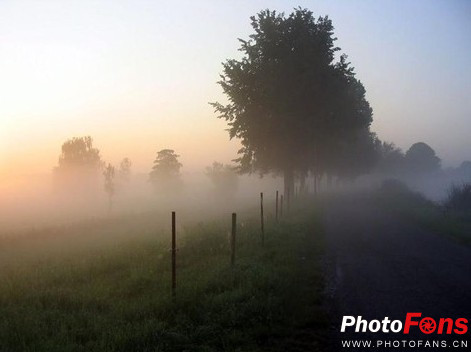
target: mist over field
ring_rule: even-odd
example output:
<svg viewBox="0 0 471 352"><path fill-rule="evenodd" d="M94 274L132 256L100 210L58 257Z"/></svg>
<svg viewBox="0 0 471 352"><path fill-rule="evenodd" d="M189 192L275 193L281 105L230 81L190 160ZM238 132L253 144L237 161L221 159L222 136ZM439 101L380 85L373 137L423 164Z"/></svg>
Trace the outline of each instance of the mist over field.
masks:
<svg viewBox="0 0 471 352"><path fill-rule="evenodd" d="M276 190L283 191L283 178L278 174L262 177L256 173L251 175L238 175L234 170L231 182L218 184L208 176L208 172L203 165L199 171L181 173L181 184L167 192L155 189L150 182L148 173L140 173L132 171L126 181L117 179L112 209L109 209L109 201L100 170L94 178L84 183L79 177L72 180L61 188L54 174L25 175L3 185L0 191L0 221L2 234L11 234L18 230L26 230L43 226L63 225L98 218L112 218L140 213L163 212L173 209L183 209L190 219L205 219L256 204L259 192L264 192L270 201L274 199ZM341 192L370 191L379 188L384 180L393 179L401 180L411 188L438 204L444 204L452 186L467 183L470 178L471 166L470 162L465 162L458 168L441 168L428 172L413 172L398 164L381 165L354 179L328 179L324 177L318 181L319 192L329 194ZM309 193L314 191L314 177L308 176L304 192ZM301 186L297 181L295 192Z"/></svg>
<svg viewBox="0 0 471 352"><path fill-rule="evenodd" d="M236 166L237 151L242 147L240 138L228 139L225 120L215 118L214 107L207 102L227 101L218 85L221 63L228 58L237 57L238 38L247 39L250 34L249 17L268 6L287 13L297 6L311 8L309 1L296 4L282 1L266 4L262 2L211 3L208 11L189 1L171 5L159 2L132 4L128 2L93 4L60 4L52 0L43 5L26 1L18 4L7 1L2 6L2 52L9 53L0 59L2 103L0 107L0 181L1 224L35 226L34 222L42 223L107 215L106 197L101 180L97 180L93 191L79 191L80 197L55 190L52 170L57 166L62 144L71 138L90 136L103 162L117 166L125 156L132 161L132 183L116 193L115 212L150 210L162 204L158 195L153 197L147 179L157 151L167 148L175 150L183 166L181 172L188 205L211 193L211 182L203 173L214 161ZM394 144L405 152L416 142L426 142L441 160L441 171L425 175L409 175L399 165L397 171L366 168L351 187L379 185L382 178L398 177L436 202L444 201L450 185L467 181L466 165L460 168L462 162L471 159L469 119L471 108L466 92L470 91L471 73L463 68L471 51L467 35L471 30L467 16L470 7L464 2L426 4L420 1L410 4L405 15L394 3L380 5L370 1L348 4L319 1L314 12L316 16L328 14L332 20L337 39L334 44L342 49L334 53L336 62L344 53L366 89L365 96L372 110L371 130L379 140ZM262 179L241 177L236 198L242 201L250 194L256 195L263 184L272 185L271 174ZM355 17L372 19L370 24L352 21ZM445 53L458 50L452 61ZM81 203L87 193L92 201ZM306 147L301 146L296 153L303 154Z"/></svg>
<svg viewBox="0 0 471 352"><path fill-rule="evenodd" d="M252 205L257 202L260 192L265 192L269 198L274 198L273 190L282 188L282 180L272 177L261 178L257 175L238 177L236 188L227 192L222 192L214 186L203 171L182 175L183 185L181 190L175 190L174 194L164 195L157 192L149 182L149 174L133 174L126 184L117 185L116 194L113 198L113 209L109 211L108 196L104 190L102 177L98 178L95 183L87 185L86 190L78 189L58 190L54 183L53 175L36 176L33 182L29 176L24 179L19 178L15 184L3 190L0 205L1 212L0 221L2 228L2 234L14 234L16 230L27 230L43 226L64 225L97 218L112 218L142 213L161 212L168 212L172 209L184 210L188 215L189 220L198 218L205 219L242 208L247 205Z"/></svg>
<svg viewBox="0 0 471 352"><path fill-rule="evenodd" d="M425 351L436 341L441 349L468 348L471 281L471 73L471 3L462 0L442 1L228 1L6 1L0 2L0 317L0 351L94 352L209 351L346 351L361 342L375 350L400 339L389 326L388 316L400 325L402 350ZM344 331L344 317L382 323L380 332L351 325ZM404 318L411 312L421 312L408 335L402 332Z"/></svg>

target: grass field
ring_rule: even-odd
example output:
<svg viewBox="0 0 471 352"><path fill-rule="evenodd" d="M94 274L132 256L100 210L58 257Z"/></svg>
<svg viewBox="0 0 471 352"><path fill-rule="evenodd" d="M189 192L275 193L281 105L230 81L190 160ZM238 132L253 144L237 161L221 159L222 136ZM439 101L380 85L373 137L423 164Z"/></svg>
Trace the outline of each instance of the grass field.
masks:
<svg viewBox="0 0 471 352"><path fill-rule="evenodd" d="M312 206L303 206L293 211L290 217L277 224L272 220L267 221L265 247L260 244L259 221L256 217L240 216L238 222L236 265L231 269L228 236L231 215L211 222L187 224L178 228L177 279L177 297L174 303L170 294L170 232L165 228L159 233L150 226L143 226L141 219L108 221L34 233L19 239L3 239L0 244L0 351L10 351L289 351L321 351L328 321L322 305L323 280L319 261L323 253L323 235L316 211Z"/></svg>

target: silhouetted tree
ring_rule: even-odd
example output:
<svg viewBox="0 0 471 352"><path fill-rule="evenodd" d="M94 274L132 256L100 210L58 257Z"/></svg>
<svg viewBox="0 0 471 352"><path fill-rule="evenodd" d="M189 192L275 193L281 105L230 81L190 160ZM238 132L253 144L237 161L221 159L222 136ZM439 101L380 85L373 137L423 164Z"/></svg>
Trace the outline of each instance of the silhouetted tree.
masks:
<svg viewBox="0 0 471 352"><path fill-rule="evenodd" d="M423 173L436 171L440 169L441 165L441 160L436 155L435 151L427 144L422 142L419 142L412 145L406 153L405 158L407 165L408 170L414 173Z"/></svg>
<svg viewBox="0 0 471 352"><path fill-rule="evenodd" d="M297 9L288 16L267 10L251 18L254 32L248 41L240 39L243 58L227 60L223 65L223 73L219 82L229 100L229 104L212 103L219 117L228 120L230 138L240 138L242 144L237 161L241 172L283 172L286 192L294 192L294 172L299 171L302 175L310 168L322 173L320 160L334 156L337 150L322 147L326 145L337 145L339 140L349 140L351 133L356 134L356 130L367 129L372 120L372 111L366 99L364 86L355 78L353 69L343 55L335 62L335 52L339 50L334 44L333 25L328 17L320 17L316 20L309 10Z"/></svg>
<svg viewBox="0 0 471 352"><path fill-rule="evenodd" d="M232 197L234 196L238 186L238 176L234 167L217 162L213 162L212 166L206 167L206 176L210 179L214 186L215 190L218 194Z"/></svg>
<svg viewBox="0 0 471 352"><path fill-rule="evenodd" d="M108 165L104 170L103 174L104 178L104 189L108 196L109 204L109 211L113 210L112 209L112 199L115 193L115 168L110 164L108 164Z"/></svg>
<svg viewBox="0 0 471 352"><path fill-rule="evenodd" d="M375 134L366 129L356 131L357 133L351 133L344 138L339 140L339 144L337 146L337 153L334 154L333 158L336 159L335 173L342 179L353 180L360 175L370 170L375 166L379 159L377 149L379 145L379 142Z"/></svg>
<svg viewBox="0 0 471 352"><path fill-rule="evenodd" d="M154 165L150 174L150 181L156 188L160 188L165 190L169 190L168 186L178 187L181 186L181 178L180 171L182 164L178 160L179 155L174 152L174 150L168 149L163 149L157 153L157 157L154 161Z"/></svg>
<svg viewBox="0 0 471 352"><path fill-rule="evenodd" d="M62 146L59 158L58 166L54 169L54 173L59 184L69 189L83 188L79 186L89 186L93 183L98 180L99 172L103 168L103 163L101 159L99 150L93 147L93 139L89 136L84 137L75 137L66 141Z"/></svg>
<svg viewBox="0 0 471 352"><path fill-rule="evenodd" d="M377 171L383 174L396 175L402 173L405 169L405 156L401 149L397 148L394 143L388 142L381 142L378 147L378 162L376 168Z"/></svg>

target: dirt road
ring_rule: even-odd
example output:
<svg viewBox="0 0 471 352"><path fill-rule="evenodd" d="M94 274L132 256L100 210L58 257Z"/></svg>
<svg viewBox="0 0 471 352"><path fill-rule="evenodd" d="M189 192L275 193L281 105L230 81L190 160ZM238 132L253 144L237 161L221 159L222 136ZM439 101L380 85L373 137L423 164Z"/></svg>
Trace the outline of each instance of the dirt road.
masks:
<svg viewBox="0 0 471 352"><path fill-rule="evenodd" d="M437 318L471 318L471 249L424 230L417 225L406 221L386 209L379 207L367 197L350 196L331 199L324 204L324 215L328 252L328 292L333 312L333 350L346 351L350 349L341 347L340 340L345 338L366 339L390 338L404 340L404 334L340 334L340 325L343 315L361 316L367 319L381 319L387 317L404 321L407 312L421 312L425 316ZM424 335L419 332L406 338L410 339L444 339L439 335ZM471 340L469 332L468 334L456 337ZM350 350L360 351L369 349L355 348ZM409 350L422 351L421 347ZM409 351L400 348L394 351ZM436 350L427 347L425 351Z"/></svg>

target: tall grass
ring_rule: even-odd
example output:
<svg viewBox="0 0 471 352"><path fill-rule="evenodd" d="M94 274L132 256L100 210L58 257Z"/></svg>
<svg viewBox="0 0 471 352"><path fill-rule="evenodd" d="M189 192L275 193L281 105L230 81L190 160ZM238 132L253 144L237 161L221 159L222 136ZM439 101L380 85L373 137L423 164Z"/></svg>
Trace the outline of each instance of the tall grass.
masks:
<svg viewBox="0 0 471 352"><path fill-rule="evenodd" d="M471 211L466 206L471 188L466 186L460 187L452 187L449 197L445 202L445 207L439 204L433 202L421 194L410 190L404 183L396 180L389 180L384 182L382 186L375 194L375 200L388 211L392 211L398 213L406 219L416 222L425 228L433 232L444 235L464 244L471 245Z"/></svg>
<svg viewBox="0 0 471 352"><path fill-rule="evenodd" d="M448 208L459 211L471 211L471 183L464 183L460 185L452 185L449 190L447 200L446 198L445 204Z"/></svg>
<svg viewBox="0 0 471 352"><path fill-rule="evenodd" d="M259 222L255 219L248 219L238 224L236 267L230 267L228 231L230 227L230 217L211 222L180 227L177 258L177 298L173 303L170 292L170 258L168 232L161 233L160 237L147 232L122 234L113 239L113 234L108 234L106 243L99 245L93 242L93 237L99 239L102 233L88 229L87 240L79 236L62 239L52 237L36 242L30 238L13 243L6 243L1 247L0 274L0 351L11 351L252 351L319 350L327 320L321 304L323 285L319 261L323 250L322 230L314 210L304 208L282 223L267 222L265 247L260 244Z"/></svg>

